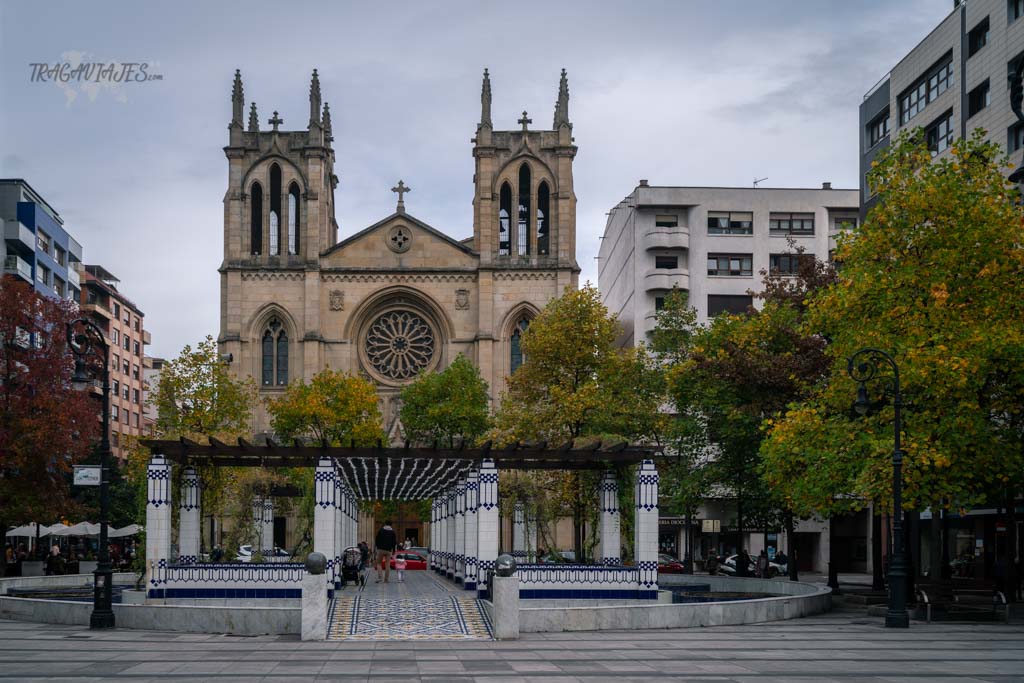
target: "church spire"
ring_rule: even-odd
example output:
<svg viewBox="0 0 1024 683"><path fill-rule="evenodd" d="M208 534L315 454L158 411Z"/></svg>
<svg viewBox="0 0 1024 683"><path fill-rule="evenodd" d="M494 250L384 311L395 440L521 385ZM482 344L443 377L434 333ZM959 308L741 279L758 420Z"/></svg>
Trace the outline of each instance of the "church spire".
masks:
<svg viewBox="0 0 1024 683"><path fill-rule="evenodd" d="M248 127L248 132L253 133L259 133L259 125L256 102L252 102L249 114Z"/></svg>
<svg viewBox="0 0 1024 683"><path fill-rule="evenodd" d="M232 116L231 127L241 129L243 125L244 99L243 86L240 71L236 69L232 93Z"/></svg>
<svg viewBox="0 0 1024 683"><path fill-rule="evenodd" d="M329 103L324 102L322 118L325 142L328 144L333 141L331 116L329 107Z"/></svg>
<svg viewBox="0 0 1024 683"><path fill-rule="evenodd" d="M570 126L568 105L569 101L569 94L566 70L562 68L558 96L556 103L554 115L553 129L557 130L562 125L566 125Z"/></svg>
<svg viewBox="0 0 1024 683"><path fill-rule="evenodd" d="M309 126L311 127L316 124L320 124L321 104L321 97L320 84L317 69L314 69L312 73L309 98L310 104L310 117Z"/></svg>
<svg viewBox="0 0 1024 683"><path fill-rule="evenodd" d="M482 91L481 96L481 104L482 108L480 126L486 126L489 128L493 128L491 116L491 106L492 96L488 69L485 68L483 75Z"/></svg>

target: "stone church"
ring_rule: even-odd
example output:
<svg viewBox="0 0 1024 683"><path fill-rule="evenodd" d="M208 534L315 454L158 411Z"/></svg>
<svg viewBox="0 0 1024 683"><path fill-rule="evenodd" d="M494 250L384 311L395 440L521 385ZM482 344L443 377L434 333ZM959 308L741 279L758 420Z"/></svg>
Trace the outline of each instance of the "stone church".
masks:
<svg viewBox="0 0 1024 683"><path fill-rule="evenodd" d="M238 377L253 377L263 399L277 397L290 382L307 380L326 367L362 374L377 383L387 433L394 442L402 438L398 415L398 392L420 373L443 368L461 353L478 365L494 400L502 393L506 377L523 361L518 339L529 322L550 299L577 285L579 269L575 259L575 200L572 167L576 152L568 110L568 83L563 69L551 129L535 130L525 110L515 130L494 130L491 114L491 87L487 70L483 74L480 121L471 145L474 160L472 237L449 237L462 226L436 226L405 211L405 183L396 183L397 207L391 214L339 241L335 209L339 180L329 105L322 101L318 76L314 69L309 94L309 119L305 127L286 129L276 110L263 129L254 102L246 120L242 76L235 74L227 156L230 174L224 201L224 258L221 267L220 346ZM261 404L253 431L267 431L269 418Z"/></svg>

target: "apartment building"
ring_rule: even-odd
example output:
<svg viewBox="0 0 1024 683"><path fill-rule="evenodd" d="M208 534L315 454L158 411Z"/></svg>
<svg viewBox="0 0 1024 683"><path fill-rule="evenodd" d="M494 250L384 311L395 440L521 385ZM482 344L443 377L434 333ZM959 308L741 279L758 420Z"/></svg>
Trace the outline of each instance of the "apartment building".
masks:
<svg viewBox="0 0 1024 683"><path fill-rule="evenodd" d="M82 246L64 229L63 220L47 201L23 179L0 179L0 223L4 238L0 246L0 253L3 257L4 274L13 276L33 285L41 295L78 302L80 295L80 283L77 268L82 258Z"/></svg>
<svg viewBox="0 0 1024 683"><path fill-rule="evenodd" d="M977 128L985 129L987 138L1002 145L1011 156L1019 156L1024 146L1024 128L1010 108L1009 76L1024 57L1024 0L971 0L954 2L952 11L866 94L860 106L860 185L863 217L874 204L875 197L865 178L872 162L898 132L907 128L923 127L928 145L937 156L946 153L955 139L968 136Z"/></svg>
<svg viewBox="0 0 1024 683"><path fill-rule="evenodd" d="M151 343L150 334L144 327L144 313L118 289L119 280L100 265L85 265L82 269L81 308L100 328L107 336L110 345L111 427L110 439L112 451L120 460L126 458L125 436L142 436L150 433L144 410L144 388L145 346Z"/></svg>
<svg viewBox="0 0 1024 683"><path fill-rule="evenodd" d="M858 220L858 190L832 189L828 182L819 189L682 187L652 186L642 179L636 188L609 212L599 254L598 283L604 304L619 318L622 328L618 342L621 347L647 342L666 294L675 286L688 291L690 303L702 323L722 312L740 313L760 304L749 293L761 289L763 271L795 274L798 262L790 242L821 259L828 258L840 230L856 227Z"/></svg>

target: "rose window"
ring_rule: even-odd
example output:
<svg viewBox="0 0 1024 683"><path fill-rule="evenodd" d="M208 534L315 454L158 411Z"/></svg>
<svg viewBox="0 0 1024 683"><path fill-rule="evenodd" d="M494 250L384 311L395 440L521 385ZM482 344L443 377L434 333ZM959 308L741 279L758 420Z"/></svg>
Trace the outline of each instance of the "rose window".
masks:
<svg viewBox="0 0 1024 683"><path fill-rule="evenodd" d="M413 377L429 364L434 355L435 343L432 329L424 319L415 313L404 311L390 311L379 316L370 327L367 333L365 347L367 358L377 373L385 377L396 380L406 380Z"/></svg>

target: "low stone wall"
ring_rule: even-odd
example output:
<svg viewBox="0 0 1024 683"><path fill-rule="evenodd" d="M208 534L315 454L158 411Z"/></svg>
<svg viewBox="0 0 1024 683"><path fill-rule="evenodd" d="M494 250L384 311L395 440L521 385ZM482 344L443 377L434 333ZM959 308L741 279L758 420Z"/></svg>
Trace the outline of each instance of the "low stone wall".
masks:
<svg viewBox="0 0 1024 683"><path fill-rule="evenodd" d="M744 592L782 594L781 596L715 603L657 604L635 606L623 605L576 607L542 607L520 606L520 632L546 632L672 628L747 624L796 618L825 612L831 609L831 590L826 586L781 580L661 574L658 585L664 589L674 586L694 584L710 585L712 591Z"/></svg>
<svg viewBox="0 0 1024 683"><path fill-rule="evenodd" d="M0 579L0 595L5 595L12 589L30 590L35 589L42 590L56 588L64 588L83 587L91 585L94 579L93 574L73 574L68 575L13 577ZM116 572L112 574L114 585L134 585L136 576L133 572Z"/></svg>

